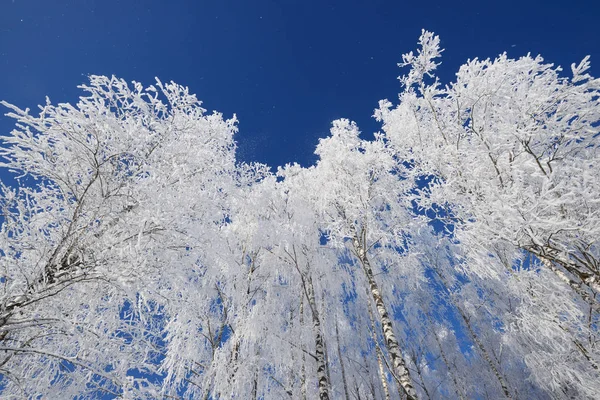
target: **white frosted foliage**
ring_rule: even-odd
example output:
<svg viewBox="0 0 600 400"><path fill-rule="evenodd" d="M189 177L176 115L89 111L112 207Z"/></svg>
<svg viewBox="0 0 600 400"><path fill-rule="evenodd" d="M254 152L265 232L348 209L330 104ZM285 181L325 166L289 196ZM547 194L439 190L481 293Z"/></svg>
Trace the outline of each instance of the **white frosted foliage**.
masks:
<svg viewBox="0 0 600 400"><path fill-rule="evenodd" d="M1 184L0 273L0 395L7 398L342 399L596 398L600 390L598 331L600 304L600 179L598 174L600 109L600 81L589 75L589 58L571 66L569 75L537 56L466 61L452 82L443 85L436 76L442 52L438 36L423 30L417 51L403 55L398 104L383 100L375 113L383 128L370 140L363 139L357 124L344 118L333 122L330 135L318 141L315 166L285 165L274 171L266 165L235 160L237 120L206 109L186 87L157 80L151 87L111 77L91 76L78 103L53 105L48 98L37 114L2 101L16 128L2 137L0 165L16 177L16 185Z"/></svg>

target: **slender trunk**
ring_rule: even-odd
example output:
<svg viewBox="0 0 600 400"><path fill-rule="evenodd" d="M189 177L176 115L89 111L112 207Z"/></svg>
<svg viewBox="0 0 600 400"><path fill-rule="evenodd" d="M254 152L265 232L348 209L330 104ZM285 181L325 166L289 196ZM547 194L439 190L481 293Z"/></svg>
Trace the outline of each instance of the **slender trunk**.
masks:
<svg viewBox="0 0 600 400"><path fill-rule="evenodd" d="M362 400L361 396L360 395L360 388L359 388L357 383L355 380L355 388L356 396L357 400Z"/></svg>
<svg viewBox="0 0 600 400"><path fill-rule="evenodd" d="M329 382L327 374L327 368L325 354L325 347L317 305L316 303L312 279L309 275L306 280L308 285L307 288L308 300L312 315L313 329L315 336L315 353L317 360L317 373L319 393L319 400L329 400Z"/></svg>
<svg viewBox="0 0 600 400"><path fill-rule="evenodd" d="M383 355L379 344L376 344L376 354L378 365L379 372L385 400L390 400L390 394L389 387L385 373L385 370L383 360Z"/></svg>
<svg viewBox="0 0 600 400"><path fill-rule="evenodd" d="M393 330L393 325L386 308L378 286L375 280L369 260L367 256L365 247L360 242L356 235L353 241L356 253L361 263L371 291L374 302L380 317L385 343L392 360L395 374L400 384L407 396L408 400L417 400L417 394L412 382L408 369L404 360L397 340Z"/></svg>
<svg viewBox="0 0 600 400"><path fill-rule="evenodd" d="M496 377L502 389L503 393L507 399L512 399L510 392L504 378L496 366L485 347L473 329L469 319L466 315L462 308L454 299L450 294L448 298L452 304L456 309L461 317L473 341L477 346L481 355L488 365L490 369ZM451 292L447 283L443 276L436 266L432 266L438 276L447 293L451 294Z"/></svg>
<svg viewBox="0 0 600 400"><path fill-rule="evenodd" d="M257 400L258 388L258 374L256 370L255 372L253 382L251 399L253 400Z"/></svg>
<svg viewBox="0 0 600 400"><path fill-rule="evenodd" d="M421 383L421 386L426 395L427 399L431 399L431 396L428 390L423 377L422 372L419 361L414 351L413 354L413 358L417 375L418 376Z"/></svg>
<svg viewBox="0 0 600 400"><path fill-rule="evenodd" d="M325 363L328 382L330 383L332 382L331 378L330 369L329 354L327 346L327 340L325 339L325 335L323 335L323 343L324 349ZM325 309L325 295L323 292L321 296L321 301L320 320L322 320L323 319L325 314L326 314Z"/></svg>
<svg viewBox="0 0 600 400"><path fill-rule="evenodd" d="M296 269L300 276L304 293L306 296L311 311L313 326L313 330L315 337L315 356L317 363L317 372L319 395L319 400L329 400L329 388L330 380L328 379L327 372L326 352L316 300L312 278L310 274L310 264L308 261L306 274L299 265L295 247L292 246L293 251L291 253L284 249L289 257L289 261Z"/></svg>
<svg viewBox="0 0 600 400"><path fill-rule="evenodd" d="M448 359L444 351L441 343L437 334L437 332L433 331L433 335L440 351L441 356L443 361L447 367L452 380L455 387L456 392L458 396L461 400L466 400L465 397L460 389L458 382L454 373L450 371L451 367ZM430 323L432 323L431 318L428 314L427 316Z"/></svg>
<svg viewBox="0 0 600 400"><path fill-rule="evenodd" d="M302 287L312 314L313 330L315 337L315 356L317 363L317 377L319 384L319 400L329 400L329 380L327 374L327 362L325 352L325 342L321 328L321 321L319 318L319 312L315 295L315 291L310 274L310 263L307 262L307 273L303 272L298 263L298 258L296 254L296 248L292 245L293 253L287 252L291 262L297 270L302 282Z"/></svg>
<svg viewBox="0 0 600 400"><path fill-rule="evenodd" d="M306 360L306 356L304 351L302 351L302 358L301 375L300 380L301 378L301 396L302 400L306 400L307 396L306 389L306 369L305 364ZM302 328L304 324L304 297L302 294L300 304L300 327ZM304 346L302 344L302 350L304 350Z"/></svg>
<svg viewBox="0 0 600 400"><path fill-rule="evenodd" d="M232 352L229 363L231 368L231 372L229 376L229 381L228 379L229 384L232 384L239 368L238 359L239 359L240 343L239 337L236 337L233 345Z"/></svg>
<svg viewBox="0 0 600 400"><path fill-rule="evenodd" d="M290 354L291 366L295 366L288 371L288 376L289 386L284 385L273 377L270 377L282 387L291 400L293 399L297 386L296 384L298 375L297 374L297 368L295 368L297 360L296 352L292 351ZM302 295L299 308L300 316L299 320L300 326L300 333L297 329L295 309L290 309L290 314L289 323L292 328L291 332L296 334L296 338L300 337L303 323L303 316L301 315L303 311L303 297ZM297 347L301 349L302 359L300 378L301 386L303 383L304 363L304 347L301 341Z"/></svg>
<svg viewBox="0 0 600 400"><path fill-rule="evenodd" d="M343 386L345 398L346 400L350 400L348 389L347 380L345 369L344 361L343 361L341 349L340 345L338 325L337 320L336 321L336 326L335 324L336 334L337 349L338 357L340 362L340 366L342 377Z"/></svg>
<svg viewBox="0 0 600 400"><path fill-rule="evenodd" d="M365 352L362 352L363 361L365 369L366 375L367 378L368 376L369 388L371 393L371 397L372 399L376 399L376 391L372 376L366 354Z"/></svg>
<svg viewBox="0 0 600 400"><path fill-rule="evenodd" d="M480 351L482 356L496 377L501 387L504 394L508 399L512 399L510 392L504 378L496 366L489 354L487 350L479 338L479 337L474 331L471 325L470 320L465 314L461 307L456 306L471 337L476 344Z"/></svg>
<svg viewBox="0 0 600 400"><path fill-rule="evenodd" d="M245 258L250 255L250 262L246 279L246 288L245 305L241 310L240 319L244 320L249 311L250 304L253 296L251 288L254 273L258 267L256 261L259 253L258 251L248 254L247 255L244 250L242 257L242 261L239 265L245 265ZM232 354L230 361L231 367L231 371L229 379L230 383L234 382L234 379L240 366L240 352L241 342L240 337L235 331L231 325L229 325L232 332L232 335L235 339L233 347ZM221 299L223 306L226 307L225 302L225 298L220 291L217 284L217 290ZM221 346L220 339L218 344L216 345ZM225 320L227 319L227 315L225 313ZM223 330L221 330L221 335L223 334Z"/></svg>
<svg viewBox="0 0 600 400"><path fill-rule="evenodd" d="M373 313L372 309L370 304L367 304L368 312L370 320L371 326L371 334L375 347L379 371L380 379L385 398L385 400L390 400L390 395L389 388L387 380L385 373L385 369L383 363L383 355L377 338L376 329Z"/></svg>

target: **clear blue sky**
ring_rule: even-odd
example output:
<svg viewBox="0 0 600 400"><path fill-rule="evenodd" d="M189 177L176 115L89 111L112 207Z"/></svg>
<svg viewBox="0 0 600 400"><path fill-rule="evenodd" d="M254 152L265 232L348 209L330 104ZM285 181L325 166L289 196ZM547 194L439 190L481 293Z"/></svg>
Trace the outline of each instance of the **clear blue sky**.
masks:
<svg viewBox="0 0 600 400"><path fill-rule="evenodd" d="M529 53L542 54L546 60L567 67L587 54L592 56L592 74L600 70L600 47L597 27L600 16L600 1L438 1L400 1L255 0L171 1L143 0L0 0L0 97L19 106L32 108L43 102L47 94L53 102L75 102L80 94L76 86L85 81L88 74L107 74L151 84L154 76L186 85L203 101L206 108L223 112L227 117L236 112L240 120L239 155L241 160L266 162L274 166L295 160L306 166L314 161L313 151L319 137L325 136L333 119L343 117L354 119L368 135L379 127L370 117L380 98L395 99L399 88L396 78L401 72L396 65L402 53L415 49L421 27L440 34L445 50L441 74L447 80L467 58L492 57L504 51L515 57ZM13 121L0 117L0 129L5 133Z"/></svg>

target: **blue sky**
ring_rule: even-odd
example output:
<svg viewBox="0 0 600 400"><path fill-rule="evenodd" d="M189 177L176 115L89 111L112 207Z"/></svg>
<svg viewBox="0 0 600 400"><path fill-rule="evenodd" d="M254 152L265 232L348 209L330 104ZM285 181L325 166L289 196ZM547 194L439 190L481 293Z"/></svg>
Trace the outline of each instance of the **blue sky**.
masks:
<svg viewBox="0 0 600 400"><path fill-rule="evenodd" d="M440 73L447 81L467 58L492 57L504 51L515 57L529 53L542 54L546 60L567 67L587 54L592 56L592 74L599 70L600 57L597 24L600 14L600 2L575 0L569 1L461 1L419 2L371 0L367 1L215 0L211 1L103 0L0 0L0 97L21 107L36 107L48 95L53 102L75 102L80 94L76 86L85 81L88 74L107 74L151 84L154 76L186 85L203 101L206 108L223 112L227 117L236 112L240 120L239 159L266 162L273 166L295 161L307 166L314 161L313 151L319 137L326 136L332 119L345 117L356 120L366 135L379 128L371 116L380 98L395 99L399 89L396 77L402 72L396 65L403 53L415 49L421 27L440 34L445 51ZM0 129L4 133L10 129L12 121L0 116Z"/></svg>

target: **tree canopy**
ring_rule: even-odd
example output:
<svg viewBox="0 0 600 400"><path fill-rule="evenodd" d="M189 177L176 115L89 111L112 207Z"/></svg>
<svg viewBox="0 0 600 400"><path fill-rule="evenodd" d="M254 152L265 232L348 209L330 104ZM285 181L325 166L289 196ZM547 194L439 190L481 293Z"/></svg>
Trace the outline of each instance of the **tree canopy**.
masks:
<svg viewBox="0 0 600 400"><path fill-rule="evenodd" d="M48 98L36 116L4 101L16 123L14 131L1 137L0 166L15 173L17 185L2 184L0 244L0 393L8 398L74 398L333 399L596 398L600 390L599 312L600 308L600 179L597 172L600 142L600 81L588 75L589 59L572 65L570 75L539 57L471 59L460 68L453 83L442 84L435 74L442 51L438 37L423 30L417 52L405 54L398 102L382 100L374 115L383 125L373 140L362 139L357 124L344 118L333 122L330 136L319 141L315 166L246 164L235 160L237 119L206 111L185 86L158 81L148 86L111 77L91 76L78 103L53 105Z"/></svg>

